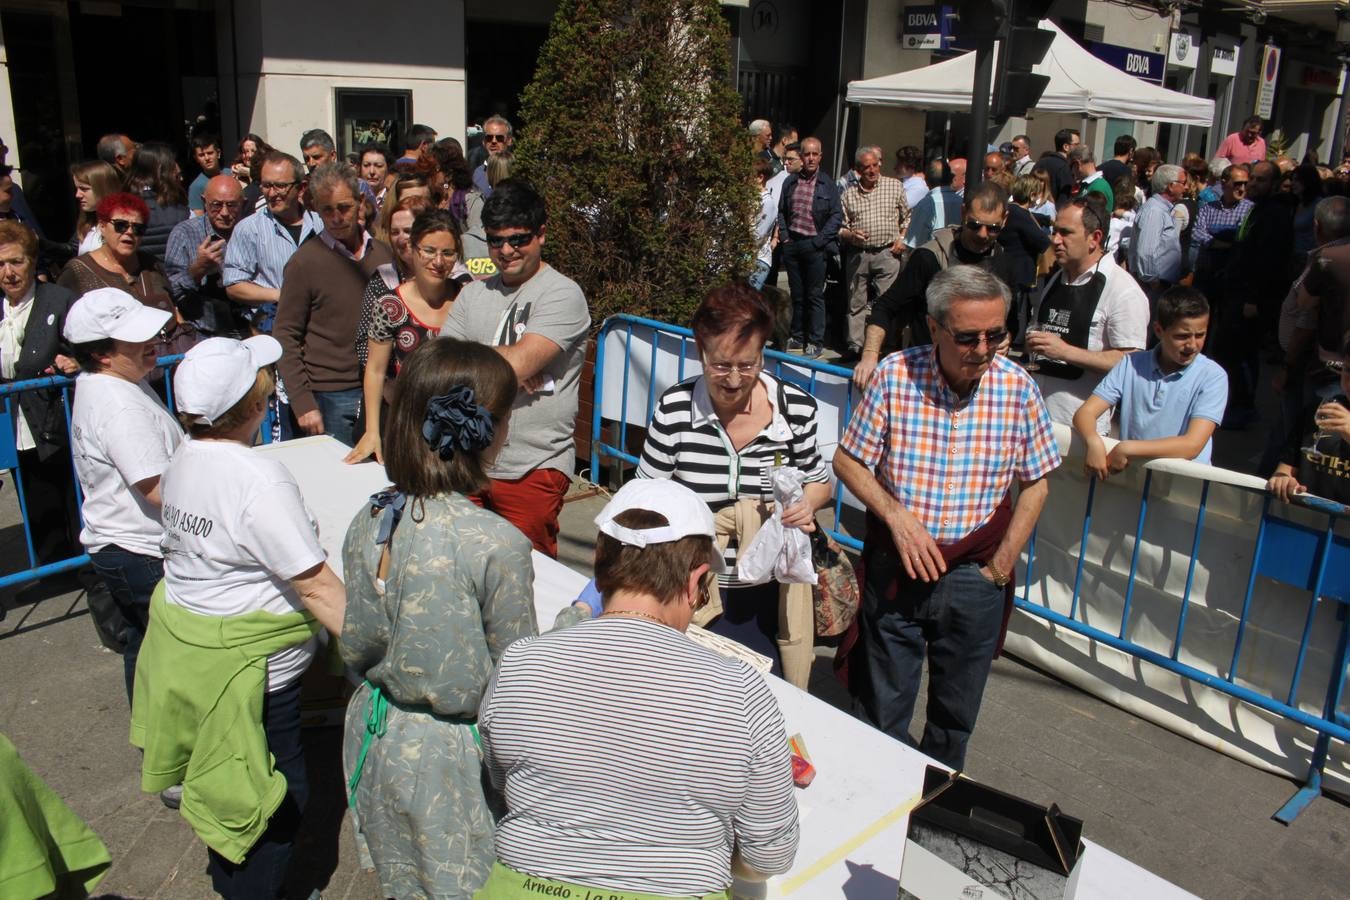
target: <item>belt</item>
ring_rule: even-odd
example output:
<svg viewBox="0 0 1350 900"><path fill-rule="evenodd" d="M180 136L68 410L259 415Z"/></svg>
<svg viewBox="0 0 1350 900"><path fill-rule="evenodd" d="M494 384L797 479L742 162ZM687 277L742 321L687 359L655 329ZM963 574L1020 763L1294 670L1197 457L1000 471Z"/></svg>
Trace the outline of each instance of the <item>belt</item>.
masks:
<svg viewBox="0 0 1350 900"><path fill-rule="evenodd" d="M858 248L860 251L870 253L879 252L884 250L888 250L893 246L893 242L891 243L886 243L873 246L866 246Z"/></svg>
<svg viewBox="0 0 1350 900"><path fill-rule="evenodd" d="M348 784L349 806L355 809L357 788L362 778L365 762L373 740L381 738L385 735L387 727L387 709L391 705L406 712L417 712L429 714L444 722L468 726L476 743L481 746L481 740L476 724L476 718L456 718L437 715L429 708L398 703L387 696L381 687L366 680L363 684L371 690L367 707L366 722L358 757Z"/></svg>
<svg viewBox="0 0 1350 900"><path fill-rule="evenodd" d="M817 234L806 234L799 232L789 230L788 234L790 239L795 241L800 240L804 240L813 238L817 236Z"/></svg>

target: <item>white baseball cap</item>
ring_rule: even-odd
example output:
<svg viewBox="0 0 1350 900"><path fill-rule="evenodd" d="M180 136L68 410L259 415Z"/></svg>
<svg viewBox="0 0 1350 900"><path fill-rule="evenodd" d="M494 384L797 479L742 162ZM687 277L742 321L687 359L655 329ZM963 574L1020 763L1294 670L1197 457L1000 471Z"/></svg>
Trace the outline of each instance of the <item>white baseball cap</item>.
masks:
<svg viewBox="0 0 1350 900"><path fill-rule="evenodd" d="M617 491L594 521L600 531L625 545L642 548L652 544L672 542L688 536L701 535L715 539L714 517L708 505L688 487L668 479L638 479L630 481ZM657 513L668 519L666 525L643 529L625 527L614 520L621 514L635 508ZM726 568L721 554L717 552L713 565L714 571L721 572Z"/></svg>
<svg viewBox="0 0 1350 900"><path fill-rule="evenodd" d="M154 338L172 318L172 313L145 305L130 294L120 289L105 287L87 292L74 303L67 314L63 332L66 339L72 343L78 344L107 339L113 339L129 342L143 342Z"/></svg>
<svg viewBox="0 0 1350 900"><path fill-rule="evenodd" d="M198 424L211 425L245 396L255 383L259 369L274 364L282 354L281 345L270 335L258 335L242 341L220 337L208 338L189 349L174 376L174 401L179 413L193 415Z"/></svg>

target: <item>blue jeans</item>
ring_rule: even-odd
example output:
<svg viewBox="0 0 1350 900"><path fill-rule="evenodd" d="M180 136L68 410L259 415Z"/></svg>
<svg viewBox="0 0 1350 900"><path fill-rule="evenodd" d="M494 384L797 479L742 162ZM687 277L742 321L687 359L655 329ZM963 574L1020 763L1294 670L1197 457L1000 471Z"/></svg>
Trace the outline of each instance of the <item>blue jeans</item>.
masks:
<svg viewBox="0 0 1350 900"><path fill-rule="evenodd" d="M361 387L338 391L314 392L315 399L323 420L325 433L350 446L354 446L358 436L358 423L361 417L362 391Z"/></svg>
<svg viewBox="0 0 1350 900"><path fill-rule="evenodd" d="M825 336L826 314L824 291L826 276L826 255L824 250L815 248L810 238L787 241L783 246L782 264L788 278L793 307L791 336L805 343L822 344Z"/></svg>
<svg viewBox="0 0 1350 900"><path fill-rule="evenodd" d="M102 579L119 611L126 620L125 647L123 654L125 687L129 704L132 700L135 671L140 647L147 630L151 595L163 576L163 559L140 554L124 549L115 544L110 544L91 554L91 563L98 576Z"/></svg>
<svg viewBox="0 0 1350 900"><path fill-rule="evenodd" d="M208 869L215 891L227 900L281 897L295 839L308 798L308 783L301 739L301 682L297 679L293 684L276 692L264 695L263 721L268 747L275 760L275 767L286 779L287 793L280 806L272 815L267 828L240 864L231 863L208 848Z"/></svg>
<svg viewBox="0 0 1350 900"><path fill-rule="evenodd" d="M770 263L767 263L762 260L756 260L756 266L754 271L750 276L748 280L749 286L756 290L761 290L766 282L772 267Z"/></svg>
<svg viewBox="0 0 1350 900"><path fill-rule="evenodd" d="M886 600L887 580L894 577L888 566L867 566L862 606L861 626L866 642L868 671L873 691L864 709L878 729L913 746L909 730L926 651L929 670L927 720L918 749L953 768L963 769L967 743L974 728L1002 622L1006 592L979 573L979 564L969 563L951 569L935 583L912 582L901 585L894 600Z"/></svg>

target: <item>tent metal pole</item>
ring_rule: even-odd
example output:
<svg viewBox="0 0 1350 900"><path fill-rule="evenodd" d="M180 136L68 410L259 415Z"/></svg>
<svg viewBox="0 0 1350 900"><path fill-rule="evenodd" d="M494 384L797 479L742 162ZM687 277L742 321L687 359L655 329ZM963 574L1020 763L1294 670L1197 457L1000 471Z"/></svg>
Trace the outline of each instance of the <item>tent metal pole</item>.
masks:
<svg viewBox="0 0 1350 900"><path fill-rule="evenodd" d="M842 121L840 130L836 137L834 176L836 180L843 175L843 156L844 142L847 134L850 112L850 104L842 103Z"/></svg>

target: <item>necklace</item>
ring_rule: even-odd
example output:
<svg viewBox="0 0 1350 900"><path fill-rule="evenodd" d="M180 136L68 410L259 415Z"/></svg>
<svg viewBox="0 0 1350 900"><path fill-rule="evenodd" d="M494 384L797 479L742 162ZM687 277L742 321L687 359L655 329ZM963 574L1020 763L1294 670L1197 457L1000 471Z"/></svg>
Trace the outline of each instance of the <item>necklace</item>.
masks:
<svg viewBox="0 0 1350 900"><path fill-rule="evenodd" d="M654 615L638 610L622 609L624 610L611 610L601 613L601 617L615 616L638 617L652 621L667 627L671 627L662 619Z"/></svg>

